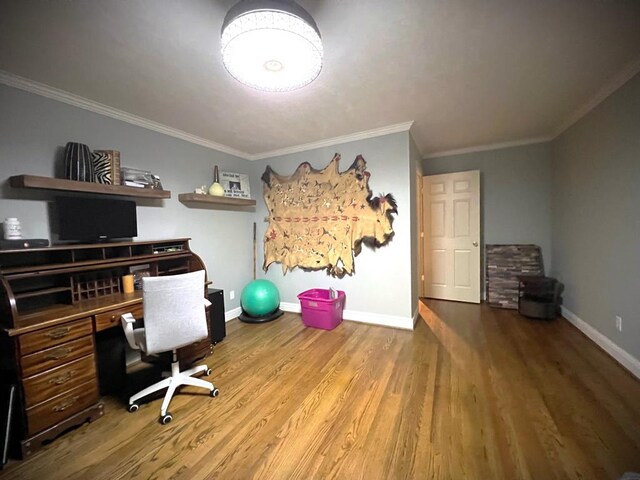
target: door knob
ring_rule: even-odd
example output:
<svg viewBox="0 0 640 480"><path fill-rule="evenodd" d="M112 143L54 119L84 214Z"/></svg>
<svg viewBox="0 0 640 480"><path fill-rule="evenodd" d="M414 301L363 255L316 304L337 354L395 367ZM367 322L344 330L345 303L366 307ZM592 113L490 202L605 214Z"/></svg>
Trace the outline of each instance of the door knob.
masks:
<svg viewBox="0 0 640 480"><path fill-rule="evenodd" d="M473 246L477 247L478 246L478 242L477 241L473 241Z"/></svg>

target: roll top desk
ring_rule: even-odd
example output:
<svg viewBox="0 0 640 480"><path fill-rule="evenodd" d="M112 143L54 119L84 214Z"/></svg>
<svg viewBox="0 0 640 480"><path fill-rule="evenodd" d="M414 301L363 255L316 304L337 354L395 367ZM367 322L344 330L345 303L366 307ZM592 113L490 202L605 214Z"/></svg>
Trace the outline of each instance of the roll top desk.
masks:
<svg viewBox="0 0 640 480"><path fill-rule="evenodd" d="M142 267L152 276L170 275L205 269L204 262L189 248L189 238L167 240L60 246L32 249L0 250L0 380L4 386L15 385L17 394L11 427L12 438L19 438L20 452L24 458L33 453L45 442L51 440L69 428L97 418L103 414L103 406L100 400L101 374L99 370L97 340L101 332L120 327L120 316L130 311L137 319L143 317L142 292L124 293L121 278L130 273L130 267ZM179 351L181 362L188 363L211 353L211 340L204 340ZM207 288L203 284L203 297Z"/></svg>

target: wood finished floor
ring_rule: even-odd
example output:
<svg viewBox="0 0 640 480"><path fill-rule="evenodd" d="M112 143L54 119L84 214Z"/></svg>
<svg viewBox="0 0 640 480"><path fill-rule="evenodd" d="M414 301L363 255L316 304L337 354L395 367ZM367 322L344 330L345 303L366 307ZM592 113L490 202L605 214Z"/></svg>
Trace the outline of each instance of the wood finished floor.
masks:
<svg viewBox="0 0 640 480"><path fill-rule="evenodd" d="M421 308L422 319L413 332L346 322L331 332L303 328L298 315L287 314L278 321L262 325L247 325L234 320L227 325L228 335L209 360L221 396L214 398L186 391L172 401L173 422L165 427L157 423L160 399L143 406L139 412L130 415L118 402L108 400L106 417L66 434L27 461L8 465L0 477L27 479L296 479L564 479L616 479L626 471L640 471L640 383L564 320L545 322L527 320L510 311L449 302L428 301Z"/></svg>

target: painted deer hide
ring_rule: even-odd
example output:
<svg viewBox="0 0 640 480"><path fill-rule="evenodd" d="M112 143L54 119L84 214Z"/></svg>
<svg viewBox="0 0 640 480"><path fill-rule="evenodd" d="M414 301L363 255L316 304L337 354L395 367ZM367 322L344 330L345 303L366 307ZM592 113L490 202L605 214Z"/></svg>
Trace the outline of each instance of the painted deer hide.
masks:
<svg viewBox="0 0 640 480"><path fill-rule="evenodd" d="M354 274L354 256L360 252L362 243L375 247L386 244L393 236L392 214L397 213L396 202L391 194L373 198L368 185L370 173L365 170L366 162L360 154L347 171L339 173L340 154L336 154L327 167L322 170L315 170L306 162L301 164L290 177L280 176L268 166L262 177L264 184L264 198L269 213L264 242L265 259L263 267L265 272L273 262L281 262L284 274L295 267L311 270L327 269L329 274L339 277Z"/></svg>

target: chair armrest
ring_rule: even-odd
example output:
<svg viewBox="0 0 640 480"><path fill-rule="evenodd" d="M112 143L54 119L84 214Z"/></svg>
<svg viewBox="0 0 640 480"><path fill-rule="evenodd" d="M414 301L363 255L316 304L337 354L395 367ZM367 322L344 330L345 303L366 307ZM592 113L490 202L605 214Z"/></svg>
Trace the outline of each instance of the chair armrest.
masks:
<svg viewBox="0 0 640 480"><path fill-rule="evenodd" d="M125 335L127 341L129 345L132 349L140 349L140 346L135 343L134 330L133 326L135 322L134 316L130 313L126 313L121 316L121 322Z"/></svg>

